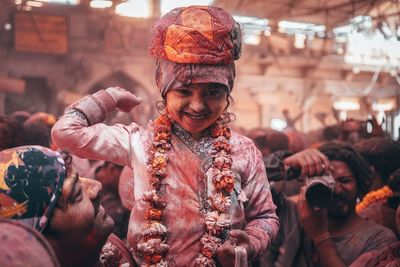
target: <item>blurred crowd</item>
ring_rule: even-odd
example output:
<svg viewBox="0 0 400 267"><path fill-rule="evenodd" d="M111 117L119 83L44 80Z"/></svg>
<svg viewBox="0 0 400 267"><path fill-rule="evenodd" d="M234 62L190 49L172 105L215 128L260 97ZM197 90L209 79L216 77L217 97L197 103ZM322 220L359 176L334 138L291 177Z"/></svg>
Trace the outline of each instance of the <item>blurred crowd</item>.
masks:
<svg viewBox="0 0 400 267"><path fill-rule="evenodd" d="M400 191L400 144L386 135L377 123L371 122L372 131L367 133L364 122L349 120L337 125L328 126L321 130L320 139L309 142L306 135L291 127L279 131L268 128L258 128L247 131L239 129L253 141L262 154L270 183L273 199L280 222L279 234L262 257L252 262L253 266L327 266L326 261L334 262L335 257L332 253L341 256L347 266L399 266L400 244L399 239L400 215L399 211ZM14 262L20 257L32 257L32 266L63 266L95 266L83 258L89 259L96 255L97 266L119 266L122 258L126 265L133 262L129 255L129 245L126 240L130 212L134 201L129 195L134 186L131 181L132 169L108 162L82 159L70 154L66 154L71 170L66 170L65 181L74 176L85 177L89 182L80 189L96 191L91 202L98 201L116 224L111 225L113 234L104 237L91 246L84 242L82 236L73 236L73 230L81 234L83 225L71 226L71 221L58 222L38 234L32 229L1 219L0 235L15 247L3 250ZM38 149L50 158L55 156L50 153L59 149L51 142L50 132L57 119L54 115L42 112L31 114L24 110L0 117L0 164L6 164L17 159L9 158L9 151L15 149L18 155L22 153L33 153L31 149ZM46 166L33 160L32 166L24 166L28 171L19 174L18 179L29 173L31 168L40 168L39 175ZM312 180L328 189L313 195L309 194ZM311 204L312 198L318 203L313 209L303 209L302 202ZM124 247L125 254L113 253L113 246ZM71 240L59 240L63 229ZM10 258L1 257L0 265L5 267ZM72 216L85 216L85 210L77 210ZM324 178L328 174L333 180L333 185L329 185L329 181ZM73 190L68 193L79 199L79 194ZM53 212L51 220L57 220L58 212ZM35 215L38 207L28 207ZM65 182L61 191L61 199L64 193ZM31 193L30 198L37 198L37 194ZM78 261L69 260L73 254ZM40 190L31 187L27 192ZM1 210L0 217L6 212L14 212ZM97 186L89 181L95 181L101 186ZM39 186L31 183L25 187ZM3 183L0 188L8 187ZM326 199L323 194L331 196ZM2 201L4 207L4 195Z"/></svg>

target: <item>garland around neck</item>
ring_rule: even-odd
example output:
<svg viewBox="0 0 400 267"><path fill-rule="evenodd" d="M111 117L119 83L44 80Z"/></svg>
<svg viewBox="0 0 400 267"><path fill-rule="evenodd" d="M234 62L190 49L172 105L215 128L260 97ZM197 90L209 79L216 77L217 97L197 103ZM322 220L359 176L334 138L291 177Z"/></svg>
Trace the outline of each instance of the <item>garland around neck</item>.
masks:
<svg viewBox="0 0 400 267"><path fill-rule="evenodd" d="M165 267L169 266L167 258L169 248L166 237L168 231L167 226L163 225L164 210L167 204L160 190L163 181L167 176L168 151L171 147L172 121L167 115L162 115L153 123L154 135L150 151L151 155L147 168L150 175L150 184L152 189L144 193L142 198L149 206L145 214L147 223L142 230L142 236L137 246L137 250L143 259L143 266ZM217 249L223 244L224 237L231 226L231 221L229 217L229 213L231 205L231 200L230 195L234 187L234 175L231 169L232 165L232 160L230 156L231 150L231 146L229 142L231 135L229 128L217 122L211 126L211 131L213 151L212 155L213 161L210 172L211 177L214 187L213 193L209 199L211 210L207 211L205 215L205 222L204 233L200 241L201 248L195 261L196 266L205 267L212 267L216 266L215 258Z"/></svg>

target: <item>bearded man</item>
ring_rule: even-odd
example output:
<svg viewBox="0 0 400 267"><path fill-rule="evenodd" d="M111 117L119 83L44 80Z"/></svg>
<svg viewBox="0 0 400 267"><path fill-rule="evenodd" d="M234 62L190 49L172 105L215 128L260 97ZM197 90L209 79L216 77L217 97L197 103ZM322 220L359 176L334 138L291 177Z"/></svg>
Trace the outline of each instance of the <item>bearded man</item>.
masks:
<svg viewBox="0 0 400 267"><path fill-rule="evenodd" d="M392 231L372 221L362 218L357 215L355 208L358 199L367 193L372 181L372 176L369 167L360 154L349 145L341 143L328 143L318 149L327 156L330 162L330 169L335 182L332 201L326 209L314 209L310 207L305 197L305 188L302 188L299 199L298 208L300 220L308 236L313 241L303 247L303 251L306 256L306 261L308 266L348 266L362 254L369 251L383 248L396 241L396 237Z"/></svg>

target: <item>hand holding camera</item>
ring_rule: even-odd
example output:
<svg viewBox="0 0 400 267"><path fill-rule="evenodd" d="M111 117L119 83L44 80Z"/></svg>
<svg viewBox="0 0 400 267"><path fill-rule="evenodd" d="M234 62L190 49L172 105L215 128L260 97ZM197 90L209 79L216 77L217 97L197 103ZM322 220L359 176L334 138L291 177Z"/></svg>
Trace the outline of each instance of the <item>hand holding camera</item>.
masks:
<svg viewBox="0 0 400 267"><path fill-rule="evenodd" d="M288 176L293 176L294 170L301 170L300 177L306 177L305 182L305 190L304 194L309 206L317 209L326 208L329 204L332 198L333 190L334 192L335 181L331 174L330 164L327 157L317 149L307 149L288 157L284 160L284 164L288 172L293 172Z"/></svg>
<svg viewBox="0 0 400 267"><path fill-rule="evenodd" d="M297 207L301 223L309 237L315 240L329 232L328 231L328 218L326 209L316 209L310 207L309 202L306 198L306 188L302 186L299 196Z"/></svg>

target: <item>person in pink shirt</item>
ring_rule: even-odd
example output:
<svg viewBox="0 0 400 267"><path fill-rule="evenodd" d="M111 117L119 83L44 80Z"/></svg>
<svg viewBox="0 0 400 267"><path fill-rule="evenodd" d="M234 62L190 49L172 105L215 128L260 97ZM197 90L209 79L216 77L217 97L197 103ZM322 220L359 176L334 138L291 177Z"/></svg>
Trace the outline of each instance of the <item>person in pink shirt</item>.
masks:
<svg viewBox="0 0 400 267"><path fill-rule="evenodd" d="M115 109L129 111L141 102L140 98L121 88L111 87L84 98L68 107L63 117L57 122L52 131L52 138L59 148L65 149L78 156L109 161L119 165L132 167L133 171L131 196L134 200L129 224L128 237L137 264L145 266L224 266L245 265L262 254L277 233L279 225L261 155L251 140L230 130L227 124L232 116L227 110L230 104L235 74L234 60L239 59L241 48L241 36L239 24L223 9L211 6L191 6L174 9L155 22L150 51L157 61L155 75L165 106L159 118L144 127L134 123L127 126L118 124L110 126L101 123L107 113Z"/></svg>

